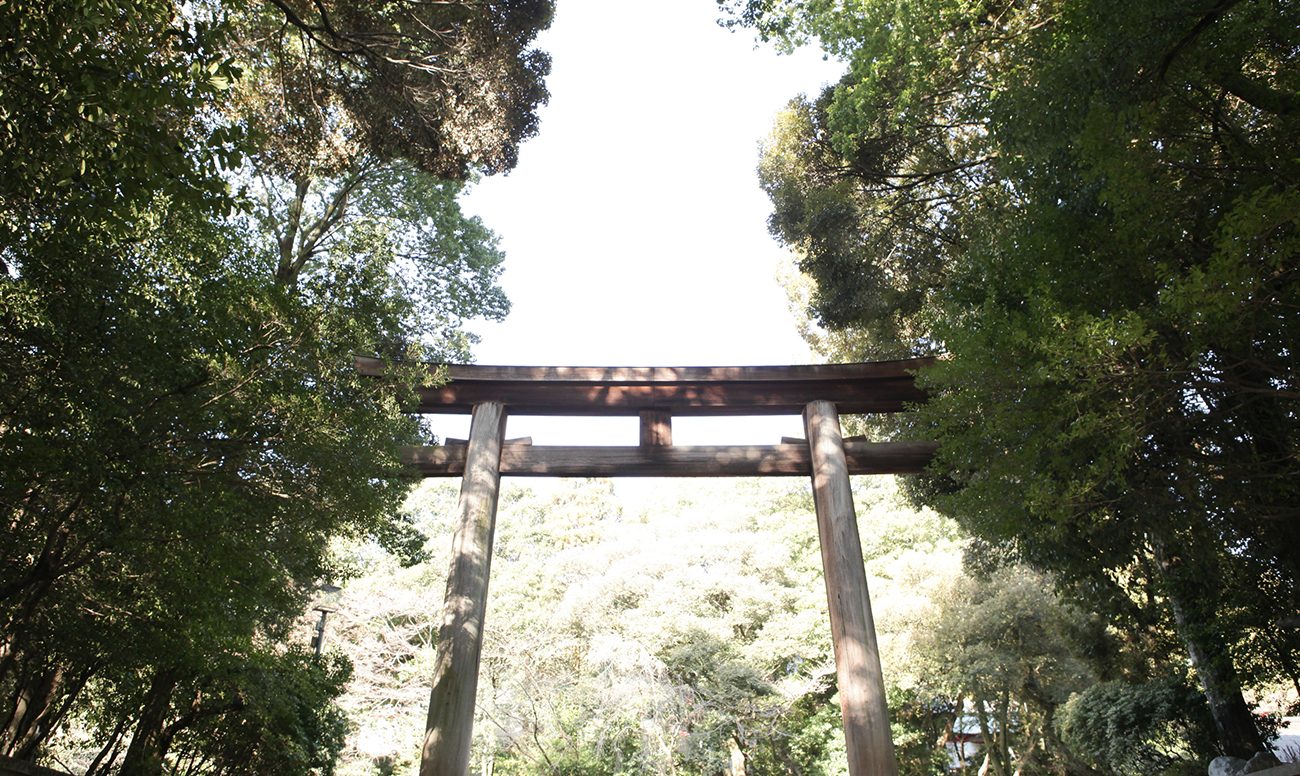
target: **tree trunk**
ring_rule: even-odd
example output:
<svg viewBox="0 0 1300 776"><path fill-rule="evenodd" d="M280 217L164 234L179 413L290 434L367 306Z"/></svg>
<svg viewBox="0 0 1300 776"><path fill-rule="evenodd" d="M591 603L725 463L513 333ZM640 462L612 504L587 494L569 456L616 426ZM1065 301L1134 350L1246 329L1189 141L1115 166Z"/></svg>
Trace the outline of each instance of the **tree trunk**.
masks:
<svg viewBox="0 0 1300 776"><path fill-rule="evenodd" d="M87 669L79 676L70 678L62 666L45 672L38 695L41 703L30 708L24 722L25 732L13 742L12 755L21 760L31 760L48 735L66 716L95 670Z"/></svg>
<svg viewBox="0 0 1300 776"><path fill-rule="evenodd" d="M1009 690L1003 689L1001 693L997 707L997 729L995 736L997 743L997 751L996 758L999 768L999 773L1003 776L1010 776L1013 756L1010 745L1011 726L1010 717L1010 697Z"/></svg>
<svg viewBox="0 0 1300 776"><path fill-rule="evenodd" d="M57 703L65 691L67 677L62 666L44 667L38 664L45 662L37 658L32 661L24 661L23 671L11 698L9 716L0 735L0 752L22 760L37 748L51 727ZM72 689L79 691L79 686Z"/></svg>
<svg viewBox="0 0 1300 776"><path fill-rule="evenodd" d="M86 771L85 776L97 776L110 770L120 751L120 744L126 728L130 721L130 717L124 714L119 719L109 739L104 743Z"/></svg>
<svg viewBox="0 0 1300 776"><path fill-rule="evenodd" d="M1247 760L1264 749L1262 740L1241 690L1236 685L1234 668L1226 651L1216 650L1208 643L1193 635L1193 626L1179 611L1182 607L1171 599L1180 632L1186 645L1191 662L1203 687L1219 738L1221 748L1225 754Z"/></svg>
<svg viewBox="0 0 1300 776"><path fill-rule="evenodd" d="M746 776L745 755L734 735L728 738L729 760L729 767L723 771L728 776Z"/></svg>
<svg viewBox="0 0 1300 776"><path fill-rule="evenodd" d="M983 696L978 690L974 690L972 694L976 715L979 723L982 736L985 759L979 770L980 776L986 776L991 772L996 776L1007 776L1005 765L1001 758L1001 745L998 731L994 731Z"/></svg>
<svg viewBox="0 0 1300 776"><path fill-rule="evenodd" d="M1233 662L1221 634L1214 632L1206 617L1200 610L1204 605L1189 605L1189 602L1213 599L1204 586L1215 583L1213 574L1191 573L1186 560L1170 548L1163 539L1153 537L1152 543L1179 635L1186 647L1190 660L1204 691L1217 732L1221 751L1227 755L1247 760L1264 749L1264 744L1237 682Z"/></svg>
<svg viewBox="0 0 1300 776"><path fill-rule="evenodd" d="M119 776L160 776L166 752L164 740L164 724L171 709L172 694L180 679L181 673L179 669L162 669L156 674L146 694L132 740L119 771Z"/></svg>
<svg viewBox="0 0 1300 776"><path fill-rule="evenodd" d="M1044 748L1051 752L1055 752L1064 765L1064 776L1103 776L1103 774L1078 758L1071 748L1063 742L1055 730L1055 710L1047 719L1042 728L1042 733L1044 740Z"/></svg>
<svg viewBox="0 0 1300 776"><path fill-rule="evenodd" d="M1029 766L1033 757L1036 753L1039 745L1040 735L1036 732L1031 738L1030 745L1023 755L1018 759L1013 772L1013 776L1023 776L1025 768Z"/></svg>

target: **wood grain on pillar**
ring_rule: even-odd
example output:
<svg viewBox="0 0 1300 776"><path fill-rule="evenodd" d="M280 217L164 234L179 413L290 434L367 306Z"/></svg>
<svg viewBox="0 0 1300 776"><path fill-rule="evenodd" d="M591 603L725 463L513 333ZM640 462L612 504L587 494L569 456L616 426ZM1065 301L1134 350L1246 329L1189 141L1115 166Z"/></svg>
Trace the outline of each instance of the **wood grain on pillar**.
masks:
<svg viewBox="0 0 1300 776"><path fill-rule="evenodd" d="M500 482L500 461L505 429L505 408L500 402L484 402L473 407L471 426L446 593L419 776L468 776L474 713L495 520Z"/></svg>
<svg viewBox="0 0 1300 776"><path fill-rule="evenodd" d="M837 410L832 402L814 401L805 406L804 419L812 460L812 479L837 670L850 776L897 776L898 768L891 733L883 681L853 500Z"/></svg>

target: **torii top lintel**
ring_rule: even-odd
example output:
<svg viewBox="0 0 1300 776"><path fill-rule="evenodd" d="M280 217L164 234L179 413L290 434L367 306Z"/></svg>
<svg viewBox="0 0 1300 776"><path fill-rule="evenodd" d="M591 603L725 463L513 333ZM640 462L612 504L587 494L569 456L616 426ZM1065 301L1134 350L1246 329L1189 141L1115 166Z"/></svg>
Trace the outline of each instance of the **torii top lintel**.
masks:
<svg viewBox="0 0 1300 776"><path fill-rule="evenodd" d="M914 384L915 371L935 363L933 356L896 361L821 365L709 367L546 367L455 365L443 366L448 382L439 387L416 389L422 398L415 412L468 414L474 405L486 401L502 402L515 415L613 416L636 415L651 409L679 416L799 414L810 401L833 401L841 414L896 412L926 400L926 393ZM380 376L385 368L380 359L358 357L355 364L363 374Z"/></svg>

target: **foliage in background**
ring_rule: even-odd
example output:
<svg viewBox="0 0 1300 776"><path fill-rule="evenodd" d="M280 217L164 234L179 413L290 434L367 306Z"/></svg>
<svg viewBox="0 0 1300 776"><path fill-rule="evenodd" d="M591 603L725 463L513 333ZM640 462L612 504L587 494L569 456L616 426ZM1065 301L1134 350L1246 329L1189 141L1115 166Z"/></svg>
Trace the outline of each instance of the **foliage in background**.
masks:
<svg viewBox="0 0 1300 776"><path fill-rule="evenodd" d="M1081 755L1105 771L1125 776L1165 772L1179 762L1213 759L1213 748L1206 745L1212 738L1213 726L1204 697L1182 677L1164 676L1142 686L1115 681L1099 683L1070 698L1055 723L1060 735Z"/></svg>
<svg viewBox="0 0 1300 776"><path fill-rule="evenodd" d="M24 250L36 251L49 231L130 224L136 210L147 210L156 197L222 212L232 205L221 171L239 167L247 150L247 138L240 126L204 122L204 112L240 74L226 50L230 26L189 24L178 18L170 1L60 0L48 3L7 2L0 10L5 36L0 49L0 235L0 260L9 274Z"/></svg>
<svg viewBox="0 0 1300 776"><path fill-rule="evenodd" d="M393 442L415 438L416 425L400 413L396 399L360 382L348 363L357 341L336 335L351 322L277 293L237 270L258 263L228 235L172 212L131 243L61 245L46 240L44 256L65 258L47 267L30 262L1 291L6 304L3 448L7 467L0 494L9 512L3 602L5 646L0 673L6 695L6 739L11 751L28 752L72 710L83 689L127 687L138 705L121 708L140 725L161 729L163 719L143 713L153 695L205 671L213 656L252 648L258 636L276 638L301 610L305 588L331 573L326 554L328 536L376 534L405 494ZM360 470L379 476L367 481L354 476ZM149 739L136 727L135 743Z"/></svg>
<svg viewBox="0 0 1300 776"><path fill-rule="evenodd" d="M1085 689L1093 682L1091 668L1079 657L1095 623L1057 596L1050 577L1023 566L1005 566L987 577L958 576L936 603L925 627L914 635L914 669L927 678L923 686L940 697L968 700L983 740L988 772L1005 776L1022 772L1072 770L1077 755L1056 735L1054 724L1057 712L1074 693Z"/></svg>
<svg viewBox="0 0 1300 776"><path fill-rule="evenodd" d="M716 774L724 769L758 776L843 775L847 769L811 496L804 482L742 481L669 485L634 512L623 506L607 480L566 481L547 494L507 487L500 503L472 767L499 774L620 773ZM963 537L951 520L906 508L892 483L861 478L855 487L901 769L911 776L942 774L951 757L945 745L959 716L973 716L977 699L1005 725L1004 746L1023 758L1026 773L1050 771L1069 754L1047 726L1070 692L1090 684L1089 653L1100 626L1053 594L1051 579L1023 567L1008 568L983 581L962 571ZM357 675L342 702L359 726L345 753L342 773L398 772L414 767L436 647L432 628L443 591L456 492L454 483L426 483L407 506L430 540L434 560L402 570L394 559L364 546L354 548L356 562L369 571L347 587L338 646L357 664ZM1051 752L1033 742L1053 740Z"/></svg>

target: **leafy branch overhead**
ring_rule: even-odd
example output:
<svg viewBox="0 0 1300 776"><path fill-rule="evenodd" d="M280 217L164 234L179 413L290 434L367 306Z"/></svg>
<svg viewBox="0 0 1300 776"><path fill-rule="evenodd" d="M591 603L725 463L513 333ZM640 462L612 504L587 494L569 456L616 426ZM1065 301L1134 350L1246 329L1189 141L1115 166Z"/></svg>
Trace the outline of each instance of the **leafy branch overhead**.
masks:
<svg viewBox="0 0 1300 776"><path fill-rule="evenodd" d="M368 152L381 159L405 158L420 169L443 178L464 179L474 169L488 174L509 171L517 162L519 145L538 132L537 108L549 98L543 80L551 67L548 55L530 47L536 33L549 25L554 5L548 0L514 0L449 2L341 3L271 0L236 17L239 44L250 71L239 87L241 109L253 125L268 133L260 153L262 165L291 178L310 171L336 175Z"/></svg>

